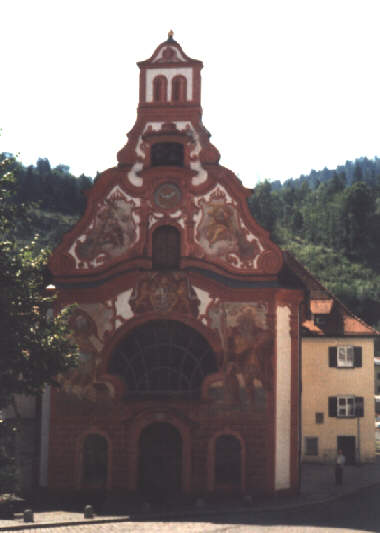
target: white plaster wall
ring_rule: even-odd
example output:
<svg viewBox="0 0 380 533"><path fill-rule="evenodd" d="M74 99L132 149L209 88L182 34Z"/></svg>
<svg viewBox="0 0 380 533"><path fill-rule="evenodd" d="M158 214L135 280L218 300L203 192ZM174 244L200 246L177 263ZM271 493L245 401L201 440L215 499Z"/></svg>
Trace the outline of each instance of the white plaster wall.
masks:
<svg viewBox="0 0 380 533"><path fill-rule="evenodd" d="M187 101L191 101L192 99L193 73L193 69L189 67L181 67L177 68L147 69L146 74L146 88L145 86L146 102L153 103L153 79L157 76L161 75L166 77L168 81L168 101L171 101L172 97L171 93L172 87L172 80L175 76L180 75L184 76L187 81Z"/></svg>
<svg viewBox="0 0 380 533"><path fill-rule="evenodd" d="M276 414L275 445L275 490L278 490L290 488L291 481L290 474L291 419L291 344L290 325L291 311L288 306L277 306L277 359L276 372L277 376L276 385Z"/></svg>

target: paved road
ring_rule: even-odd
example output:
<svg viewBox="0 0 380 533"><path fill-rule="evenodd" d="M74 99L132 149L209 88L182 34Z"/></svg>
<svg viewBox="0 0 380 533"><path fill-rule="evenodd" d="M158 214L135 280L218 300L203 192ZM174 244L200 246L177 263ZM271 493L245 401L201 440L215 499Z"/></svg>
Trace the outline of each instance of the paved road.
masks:
<svg viewBox="0 0 380 533"><path fill-rule="evenodd" d="M380 532L380 485L370 488L364 489L356 494L344 497L338 500L324 504L319 504L291 510L264 512L249 512L242 514L235 514L198 518L181 522L130 522L99 524L89 524L37 530L21 530L30 533L37 531L44 533L124 533L172 533L176 532L187 533L283 533L307 533Z"/></svg>

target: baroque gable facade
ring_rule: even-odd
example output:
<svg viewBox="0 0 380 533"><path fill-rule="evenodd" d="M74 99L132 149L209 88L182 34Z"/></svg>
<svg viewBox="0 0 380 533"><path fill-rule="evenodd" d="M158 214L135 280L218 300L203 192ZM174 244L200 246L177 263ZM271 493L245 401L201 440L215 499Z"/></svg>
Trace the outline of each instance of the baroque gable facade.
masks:
<svg viewBox="0 0 380 533"><path fill-rule="evenodd" d="M41 449L41 484L53 489L101 489L158 494L202 494L228 490L245 494L296 491L299 483L300 379L300 305L305 293L302 284L292 282L286 271L282 252L251 216L246 202L250 192L231 171L219 164L219 154L202 122L200 62L189 58L170 34L168 40L159 45L149 60L140 62L140 92L137 120L117 158L118 164L100 175L87 195L86 213L53 253L49 266L58 295L57 306L77 304L71 324L82 353L79 367L60 379L61 388L51 390L43 402Z"/></svg>

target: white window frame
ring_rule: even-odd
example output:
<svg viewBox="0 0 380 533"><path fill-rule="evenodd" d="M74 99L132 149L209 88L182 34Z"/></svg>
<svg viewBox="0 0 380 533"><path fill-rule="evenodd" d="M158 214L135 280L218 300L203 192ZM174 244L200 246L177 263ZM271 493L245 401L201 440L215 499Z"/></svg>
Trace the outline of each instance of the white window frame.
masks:
<svg viewBox="0 0 380 533"><path fill-rule="evenodd" d="M337 346L337 367L346 368L351 368L355 366L355 357L354 346L350 345L346 346Z"/></svg>
<svg viewBox="0 0 380 533"><path fill-rule="evenodd" d="M355 417L356 410L355 401L355 395L347 395L341 396L337 396L337 418L350 418Z"/></svg>

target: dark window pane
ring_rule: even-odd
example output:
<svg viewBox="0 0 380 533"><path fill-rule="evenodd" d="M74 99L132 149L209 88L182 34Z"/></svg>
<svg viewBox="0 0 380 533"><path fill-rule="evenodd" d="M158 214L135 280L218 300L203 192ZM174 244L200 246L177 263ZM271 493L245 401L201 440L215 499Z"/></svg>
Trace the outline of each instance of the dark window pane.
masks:
<svg viewBox="0 0 380 533"><path fill-rule="evenodd" d="M305 455L309 455L316 456L318 455L318 438L316 437L305 437Z"/></svg>
<svg viewBox="0 0 380 533"><path fill-rule="evenodd" d="M154 231L152 241L152 266L153 270L172 269L179 269L180 259L180 234L178 230L172 226L161 226Z"/></svg>
<svg viewBox="0 0 380 533"><path fill-rule="evenodd" d="M317 412L316 414L315 412L315 417L317 425L318 424L322 424L324 421L324 413L322 412Z"/></svg>
<svg viewBox="0 0 380 533"><path fill-rule="evenodd" d="M182 144L176 143L167 142L165 143L157 143L152 145L151 150L151 166L176 166L183 167L184 161L184 148Z"/></svg>

